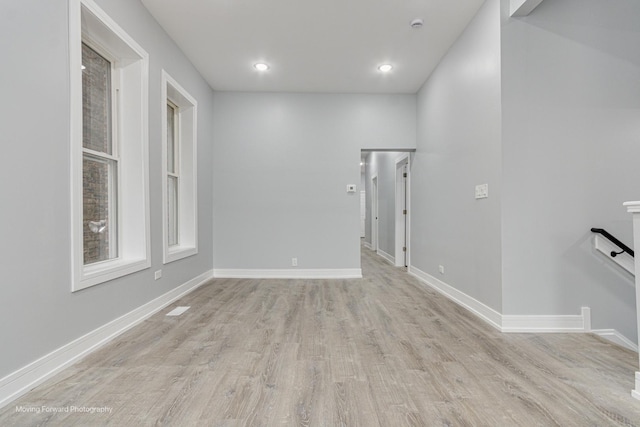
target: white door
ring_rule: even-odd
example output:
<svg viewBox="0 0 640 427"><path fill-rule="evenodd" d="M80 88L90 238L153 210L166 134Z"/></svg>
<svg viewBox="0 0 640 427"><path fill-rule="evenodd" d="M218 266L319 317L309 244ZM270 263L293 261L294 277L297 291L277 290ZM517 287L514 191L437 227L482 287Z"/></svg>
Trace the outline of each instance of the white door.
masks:
<svg viewBox="0 0 640 427"><path fill-rule="evenodd" d="M407 188L408 166L406 163L402 168L402 205L403 217L402 231L403 253L403 266L408 267L407 250L408 252L407 235L407 219L408 215L407 194Z"/></svg>
<svg viewBox="0 0 640 427"><path fill-rule="evenodd" d="M402 267L408 266L409 260L409 219L409 186L408 182L409 176L409 163L408 155L396 160L395 217L395 266Z"/></svg>
<svg viewBox="0 0 640 427"><path fill-rule="evenodd" d="M361 191L360 194L360 209L361 213L360 220L360 234L361 238L365 238L365 231L366 225L365 227L366 219L366 195L365 191Z"/></svg>
<svg viewBox="0 0 640 427"><path fill-rule="evenodd" d="M371 217L372 237L372 247L374 251L378 252L378 179L376 175L372 179L372 200L371 211L372 219Z"/></svg>

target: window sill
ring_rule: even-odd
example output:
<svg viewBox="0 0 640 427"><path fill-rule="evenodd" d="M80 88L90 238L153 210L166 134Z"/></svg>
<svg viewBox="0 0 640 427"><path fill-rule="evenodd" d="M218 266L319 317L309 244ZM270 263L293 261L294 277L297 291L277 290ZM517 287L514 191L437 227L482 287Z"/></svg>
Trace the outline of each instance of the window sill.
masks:
<svg viewBox="0 0 640 427"><path fill-rule="evenodd" d="M167 264L171 262L175 261L191 256L195 255L199 252L195 246L174 246L176 247L171 247L165 252L164 257L163 264Z"/></svg>
<svg viewBox="0 0 640 427"><path fill-rule="evenodd" d="M82 274L79 281L74 283L72 291L75 292L93 286L149 268L150 268L150 261L147 259L127 259L121 260L108 261L82 267Z"/></svg>

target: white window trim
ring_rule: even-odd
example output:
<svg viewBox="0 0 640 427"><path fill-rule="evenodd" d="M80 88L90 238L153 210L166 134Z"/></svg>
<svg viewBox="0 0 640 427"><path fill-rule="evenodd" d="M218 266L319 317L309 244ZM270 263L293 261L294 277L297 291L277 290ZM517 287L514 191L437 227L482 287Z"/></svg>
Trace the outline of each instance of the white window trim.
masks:
<svg viewBox="0 0 640 427"><path fill-rule="evenodd" d="M163 263L165 264L194 255L198 253L197 179L197 101L174 79L164 70L162 70L161 85L162 148L163 240ZM179 244L169 246L168 226L167 163L167 100L178 106L178 155L179 186L178 193L178 228Z"/></svg>
<svg viewBox="0 0 640 427"><path fill-rule="evenodd" d="M92 0L69 0L70 115L71 215L71 249L72 291L76 291L151 267L150 250L148 159L148 91L149 55L131 37ZM118 223L119 249L117 258L84 266L83 239L82 124L82 63L81 44L84 39L90 40L90 45L96 45L118 59L115 65L118 79L134 84L127 85L127 91L116 100L119 113L116 117L119 122L117 139L120 143L121 158L119 167L120 187L118 194L119 218ZM81 26L84 20L86 27Z"/></svg>

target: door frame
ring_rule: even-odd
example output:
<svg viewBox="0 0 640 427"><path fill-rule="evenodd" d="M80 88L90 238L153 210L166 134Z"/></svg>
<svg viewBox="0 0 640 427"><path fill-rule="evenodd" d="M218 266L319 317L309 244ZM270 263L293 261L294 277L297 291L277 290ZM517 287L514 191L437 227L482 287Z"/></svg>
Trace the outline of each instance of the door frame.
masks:
<svg viewBox="0 0 640 427"><path fill-rule="evenodd" d="M395 180L395 266L402 267L410 265L410 179L410 153L405 153L396 159L395 164L396 177ZM406 166L407 176L405 181L403 175ZM405 216L403 212L405 208L407 212ZM406 247L406 251L403 251L403 247Z"/></svg>
<svg viewBox="0 0 640 427"><path fill-rule="evenodd" d="M379 204L378 197L378 177L377 173L371 177L371 232L371 245L373 250L378 253L379 245L378 236L379 238L378 219L378 208Z"/></svg>

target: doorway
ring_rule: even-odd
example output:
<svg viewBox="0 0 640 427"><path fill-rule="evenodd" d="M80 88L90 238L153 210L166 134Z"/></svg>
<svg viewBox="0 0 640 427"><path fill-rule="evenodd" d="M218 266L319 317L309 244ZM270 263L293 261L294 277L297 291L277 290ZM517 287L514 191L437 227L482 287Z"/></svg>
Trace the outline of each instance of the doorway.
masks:
<svg viewBox="0 0 640 427"><path fill-rule="evenodd" d="M394 266L405 268L410 265L411 211L410 191L411 183L411 162L412 150L362 150L361 157L361 182L365 190L365 237L362 241L364 247L374 251Z"/></svg>

